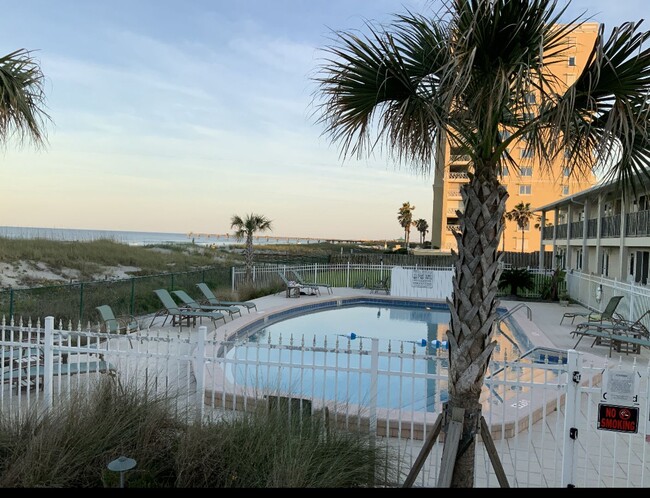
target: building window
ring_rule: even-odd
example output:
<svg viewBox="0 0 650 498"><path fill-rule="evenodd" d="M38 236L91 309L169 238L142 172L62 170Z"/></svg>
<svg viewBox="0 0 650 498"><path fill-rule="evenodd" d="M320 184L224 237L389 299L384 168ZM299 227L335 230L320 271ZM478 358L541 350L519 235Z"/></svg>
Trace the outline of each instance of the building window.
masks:
<svg viewBox="0 0 650 498"><path fill-rule="evenodd" d="M506 140L507 139L512 135L510 131L506 130L501 130L503 131L499 131L499 135L502 141Z"/></svg>
<svg viewBox="0 0 650 498"><path fill-rule="evenodd" d="M562 185L562 195L567 196L565 195L569 195L570 192L569 187L568 185L564 185L563 187Z"/></svg>
<svg viewBox="0 0 650 498"><path fill-rule="evenodd" d="M536 102L536 96L534 93L528 92L530 93L526 93L524 97L526 103L533 104L537 103Z"/></svg>
<svg viewBox="0 0 650 498"><path fill-rule="evenodd" d="M530 149L525 149L525 148L520 150L520 157L523 158L533 158L534 156L534 151Z"/></svg>
<svg viewBox="0 0 650 498"><path fill-rule="evenodd" d="M609 262L609 252L608 250L604 250L602 254L601 271L601 275L604 276L608 276Z"/></svg>
<svg viewBox="0 0 650 498"><path fill-rule="evenodd" d="M576 249L575 255L576 255L576 263L575 269L580 270L582 270L583 257L583 253L582 249Z"/></svg>
<svg viewBox="0 0 650 498"><path fill-rule="evenodd" d="M520 170L520 176L525 177L532 177L532 167L528 166L529 167L521 167Z"/></svg>
<svg viewBox="0 0 650 498"><path fill-rule="evenodd" d="M523 112L522 115L523 120L527 121L531 121L535 119L535 113L529 112Z"/></svg>
<svg viewBox="0 0 650 498"><path fill-rule="evenodd" d="M501 171L501 176L507 176L509 175L509 171L507 167L508 166L502 166Z"/></svg>
<svg viewBox="0 0 650 498"><path fill-rule="evenodd" d="M566 167L563 170L563 174L565 177L569 177L570 175L570 168Z"/></svg>
<svg viewBox="0 0 650 498"><path fill-rule="evenodd" d="M576 65L576 57L574 56L569 56L568 59L568 66L575 67Z"/></svg>
<svg viewBox="0 0 650 498"><path fill-rule="evenodd" d="M650 260L650 251L636 251L634 281L641 284L645 285L647 284L649 264Z"/></svg>
<svg viewBox="0 0 650 498"><path fill-rule="evenodd" d="M522 184L520 185L519 186L519 195L531 195L532 189L531 185L529 184Z"/></svg>

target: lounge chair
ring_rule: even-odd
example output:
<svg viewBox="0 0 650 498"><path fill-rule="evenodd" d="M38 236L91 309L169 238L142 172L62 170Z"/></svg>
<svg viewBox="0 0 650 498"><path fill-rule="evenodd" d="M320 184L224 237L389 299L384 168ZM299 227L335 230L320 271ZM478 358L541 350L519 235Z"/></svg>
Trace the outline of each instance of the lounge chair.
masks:
<svg viewBox="0 0 650 498"><path fill-rule="evenodd" d="M329 284L317 282L306 282L302 277L299 272L295 270L290 270L294 276L295 280L301 285L311 287L319 287L317 288L323 287L327 290L328 294L333 294L332 286Z"/></svg>
<svg viewBox="0 0 650 498"><path fill-rule="evenodd" d="M619 295L611 297L603 312L568 312L564 313L559 324L562 324L565 318L572 318L572 325L576 317L580 317L584 318L589 322L612 322L624 319L620 314L614 313L617 307L624 296Z"/></svg>
<svg viewBox="0 0 650 498"><path fill-rule="evenodd" d="M289 281L283 273L278 271L277 273L283 282L285 286L286 294L287 297L300 297L301 293L312 295L320 295L320 291L318 287L314 285L304 285L299 283L295 281Z"/></svg>
<svg viewBox="0 0 650 498"><path fill-rule="evenodd" d="M650 332L642 322L643 318L650 313L650 309L634 321L624 320L623 319L608 323L588 321L578 324L572 332L573 337L579 337L573 349L575 349L584 337L591 337L594 339L591 346L598 345L610 346L609 357L614 349L618 352L640 354L642 346L650 348Z"/></svg>
<svg viewBox="0 0 650 498"><path fill-rule="evenodd" d="M183 290L175 290L171 292L178 297L186 306L194 310L209 311L218 311L228 313L228 315L232 320L237 312L241 317L241 310L235 306L228 306L214 305L202 304L196 301Z"/></svg>
<svg viewBox="0 0 650 498"><path fill-rule="evenodd" d="M203 283L196 283L197 287L201 290L208 304L216 306L237 306L244 307L250 314L250 310L253 309L257 312L257 307L255 303L251 301L224 301L217 298L217 297L208 286L207 284Z"/></svg>
<svg viewBox="0 0 650 498"><path fill-rule="evenodd" d="M121 315L116 317L112 309L109 305L101 305L96 307L102 321L102 332L109 333L129 333L139 329L139 324L136 318L132 315Z"/></svg>
<svg viewBox="0 0 650 498"><path fill-rule="evenodd" d="M226 323L225 315L217 311L203 311L190 309L189 307L179 307L169 292L165 289L158 289L153 291L158 297L163 305L163 308L154 315L151 322L150 327L158 316L166 316L161 326L164 326L168 318L172 316L172 326L178 323L182 331L182 321L186 319L189 327L191 318L195 324L197 317L202 321L202 318L210 318L213 324L216 325L216 320L223 320L224 324Z"/></svg>
<svg viewBox="0 0 650 498"><path fill-rule="evenodd" d="M377 281L375 284L370 287L370 292L373 293L378 293L381 291L385 292L388 296L390 292L389 276L386 277Z"/></svg>

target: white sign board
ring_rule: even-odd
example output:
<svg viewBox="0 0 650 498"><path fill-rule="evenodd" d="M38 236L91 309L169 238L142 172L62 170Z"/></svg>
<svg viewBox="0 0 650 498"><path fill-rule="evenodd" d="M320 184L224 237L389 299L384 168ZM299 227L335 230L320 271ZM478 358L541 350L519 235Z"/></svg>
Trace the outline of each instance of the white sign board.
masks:
<svg viewBox="0 0 650 498"><path fill-rule="evenodd" d="M627 406L638 405L638 393L640 373L636 371L616 368L604 370L603 379L601 386L601 400L609 404L622 404Z"/></svg>
<svg viewBox="0 0 650 498"><path fill-rule="evenodd" d="M432 271L428 270L412 270L411 277L411 286L414 288L427 288L432 289L434 282L434 276Z"/></svg>

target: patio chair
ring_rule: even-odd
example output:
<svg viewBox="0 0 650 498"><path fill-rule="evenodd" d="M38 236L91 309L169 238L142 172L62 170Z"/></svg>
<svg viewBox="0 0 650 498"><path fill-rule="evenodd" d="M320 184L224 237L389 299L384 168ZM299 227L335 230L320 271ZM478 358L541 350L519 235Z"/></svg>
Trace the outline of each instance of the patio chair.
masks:
<svg viewBox="0 0 650 498"><path fill-rule="evenodd" d="M250 314L250 310L253 309L257 312L257 307L255 303L251 301L224 301L219 299L205 283L196 283L197 287L201 290L208 304L216 306L235 306L244 307Z"/></svg>
<svg viewBox="0 0 650 498"><path fill-rule="evenodd" d="M125 315L115 316L115 315L110 305L101 305L96 307L96 309L101 317L102 323L101 331L107 333L129 333L139 329L139 324L136 318L132 315Z"/></svg>
<svg viewBox="0 0 650 498"><path fill-rule="evenodd" d="M386 277L377 281L375 284L370 287L370 292L373 293L378 293L381 291L385 292L388 296L390 292L389 276Z"/></svg>
<svg viewBox="0 0 650 498"><path fill-rule="evenodd" d="M301 285L311 287L319 287L317 288L323 287L327 290L328 294L333 294L332 286L329 284L317 282L305 282L299 272L295 270L291 270L292 274L293 274L296 281Z"/></svg>
<svg viewBox="0 0 650 498"><path fill-rule="evenodd" d="M285 286L286 292L286 297L300 297L301 293L303 292L310 295L320 295L320 291L318 287L313 285L304 285L299 283L295 281L289 281L285 275L279 271L277 273L283 282Z"/></svg>
<svg viewBox="0 0 650 498"><path fill-rule="evenodd" d="M572 325L576 317L580 317L584 318L589 322L612 322L621 320L624 318L619 314L614 312L624 296L619 295L611 297L605 308L602 312L568 312L564 313L559 324L562 324L565 318L572 318Z"/></svg>
<svg viewBox="0 0 650 498"><path fill-rule="evenodd" d="M157 296L163 305L163 308L154 315L151 322L150 327L158 316L164 316L165 318L161 326L164 326L168 318L172 317L172 326L178 323L182 331L182 321L186 319L189 327L191 318L195 324L197 317L202 321L202 318L210 318L214 326L216 326L216 320L223 320L224 324L226 323L225 315L218 311L208 311L194 310L186 306L180 307L173 298L171 294L165 289L158 289L153 291Z"/></svg>
<svg viewBox="0 0 650 498"><path fill-rule="evenodd" d="M241 316L241 310L235 306L227 306L203 304L196 301L183 290L175 290L171 292L175 295L188 307L195 310L210 311L215 311L226 312L231 319L233 319L236 312Z"/></svg>

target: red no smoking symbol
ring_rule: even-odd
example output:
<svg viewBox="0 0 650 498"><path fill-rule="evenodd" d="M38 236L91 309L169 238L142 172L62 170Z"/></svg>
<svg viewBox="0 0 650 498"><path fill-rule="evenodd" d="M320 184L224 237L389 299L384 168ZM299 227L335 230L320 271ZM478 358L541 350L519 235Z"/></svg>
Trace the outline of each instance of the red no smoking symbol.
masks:
<svg viewBox="0 0 650 498"><path fill-rule="evenodd" d="M632 415L630 411L630 410L624 408L619 411L619 416L621 419L626 420L630 419Z"/></svg>

